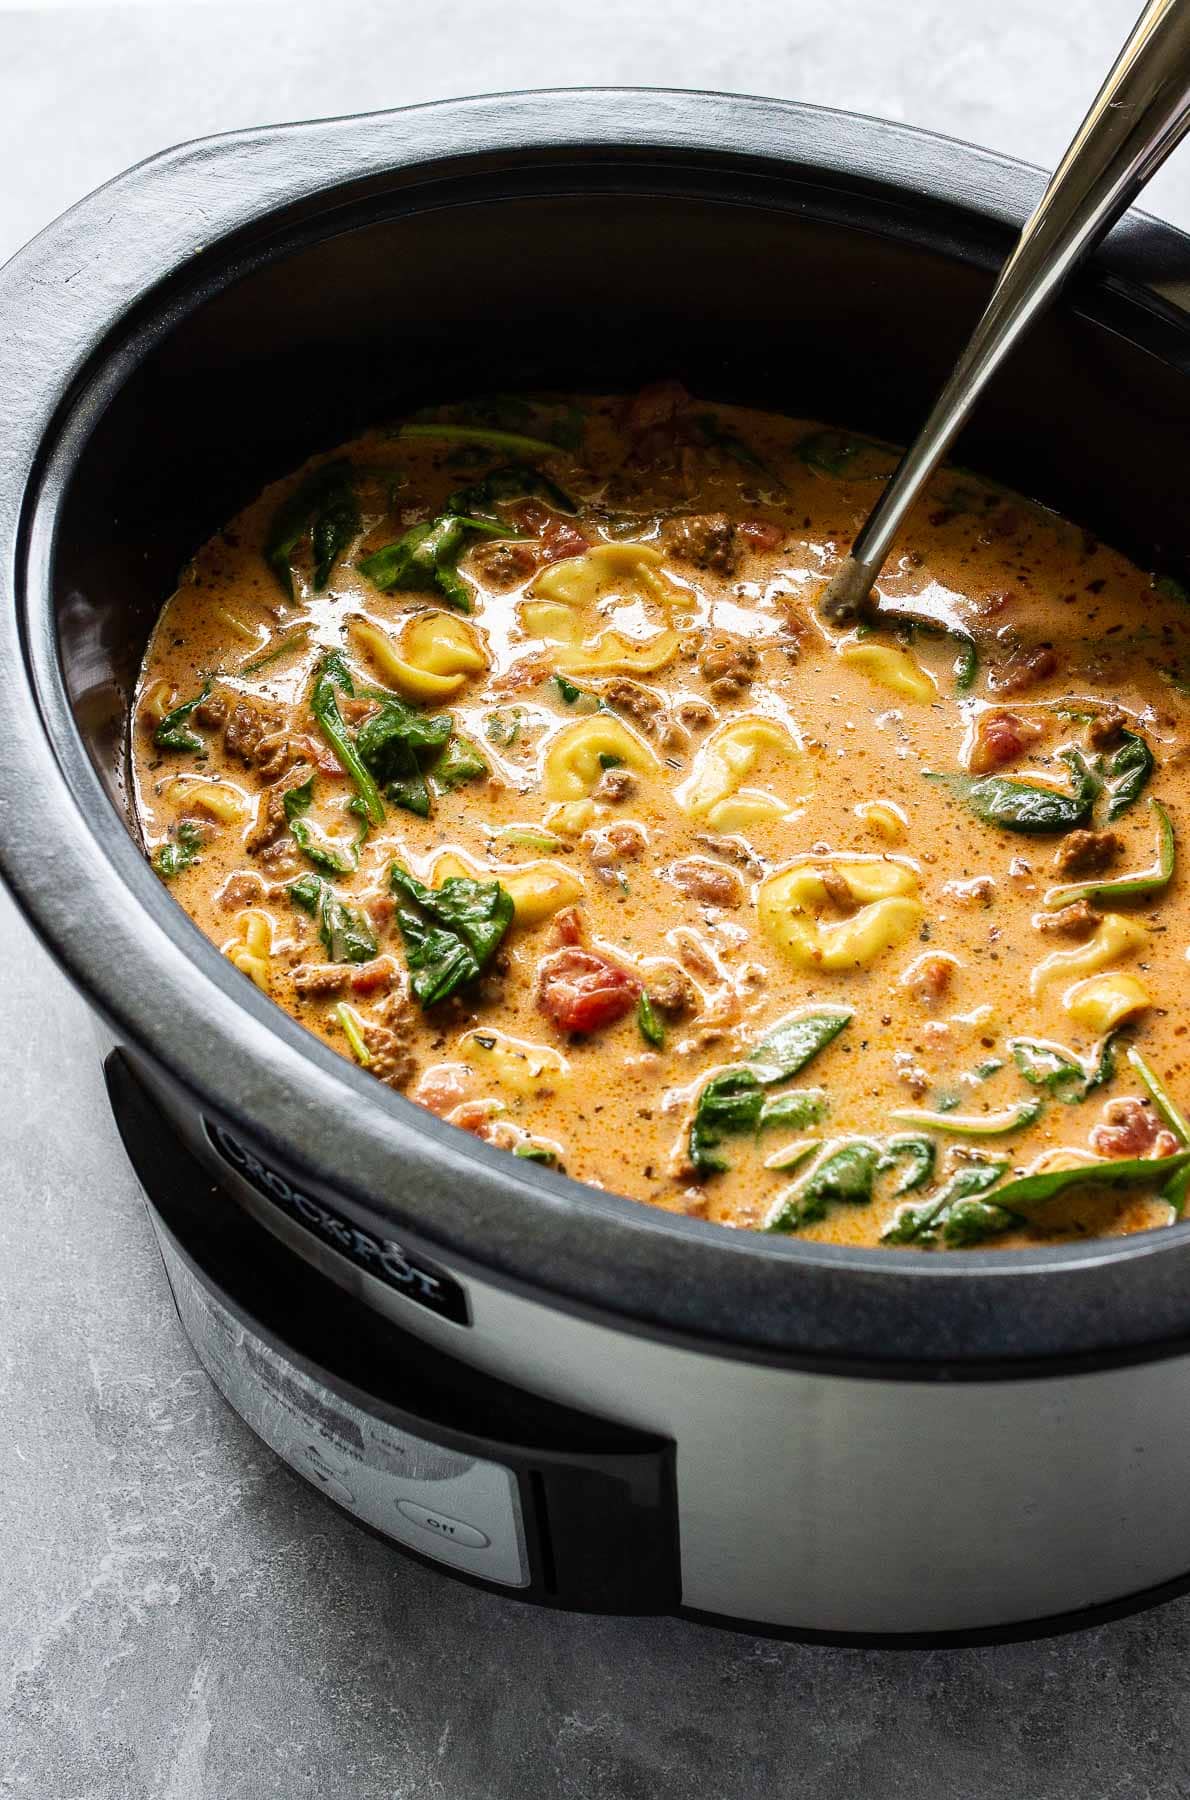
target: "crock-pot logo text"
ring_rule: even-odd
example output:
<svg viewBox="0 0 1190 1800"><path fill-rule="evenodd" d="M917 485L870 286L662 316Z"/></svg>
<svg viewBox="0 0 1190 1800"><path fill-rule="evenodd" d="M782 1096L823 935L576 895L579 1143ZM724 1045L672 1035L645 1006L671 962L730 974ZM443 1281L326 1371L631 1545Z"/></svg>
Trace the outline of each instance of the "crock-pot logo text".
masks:
<svg viewBox="0 0 1190 1800"><path fill-rule="evenodd" d="M338 1214L323 1201L313 1197L264 1162L219 1124L204 1120L208 1139L227 1163L258 1192L356 1264L418 1304L459 1323L469 1323L465 1292L459 1283L445 1271L409 1253L393 1239L381 1239Z"/></svg>

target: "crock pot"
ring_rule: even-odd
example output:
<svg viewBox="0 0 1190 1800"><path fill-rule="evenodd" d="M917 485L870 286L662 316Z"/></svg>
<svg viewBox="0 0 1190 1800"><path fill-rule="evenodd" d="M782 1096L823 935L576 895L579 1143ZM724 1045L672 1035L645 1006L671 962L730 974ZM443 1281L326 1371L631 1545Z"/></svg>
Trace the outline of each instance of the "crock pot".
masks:
<svg viewBox="0 0 1190 1800"><path fill-rule="evenodd" d="M911 433L977 313L1042 177L1002 158L892 125L766 100L662 92L586 90L501 96L233 135L181 147L127 172L50 227L0 273L0 733L4 746L0 867L28 917L102 1020L109 1091L126 1148L141 1178L182 1323L216 1385L279 1455L367 1527L461 1578L549 1606L690 1617L804 1635L910 1643L1061 1628L1175 1592L1190 1576L1190 1224L1123 1240L1015 1252L885 1253L747 1234L657 1212L486 1147L393 1094L305 1033L220 957L152 874L136 841L127 796L127 696L152 618L191 551L268 480L379 417L491 387L618 388L673 373L702 395L826 418L902 440ZM1190 414L1190 242L1136 214L1125 220L983 404L959 459L1039 498L1154 567L1184 570L1190 527L1185 451Z"/></svg>

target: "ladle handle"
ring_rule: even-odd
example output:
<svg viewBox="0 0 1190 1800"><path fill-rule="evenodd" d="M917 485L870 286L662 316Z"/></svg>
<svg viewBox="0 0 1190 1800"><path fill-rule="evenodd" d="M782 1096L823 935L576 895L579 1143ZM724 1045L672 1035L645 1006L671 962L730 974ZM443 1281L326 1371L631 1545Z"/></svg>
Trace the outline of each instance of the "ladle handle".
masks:
<svg viewBox="0 0 1190 1800"><path fill-rule="evenodd" d="M988 305L916 439L899 464L823 597L823 615L838 624L857 617L906 517L998 366L1053 298L1071 271L1106 233L1190 128L1190 0L1150 0L1002 269Z"/></svg>

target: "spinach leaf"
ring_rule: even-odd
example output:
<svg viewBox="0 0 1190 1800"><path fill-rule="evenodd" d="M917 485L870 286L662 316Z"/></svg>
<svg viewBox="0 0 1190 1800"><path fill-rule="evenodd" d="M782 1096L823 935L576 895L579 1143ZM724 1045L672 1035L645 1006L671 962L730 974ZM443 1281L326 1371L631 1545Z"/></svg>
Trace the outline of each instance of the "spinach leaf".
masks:
<svg viewBox="0 0 1190 1800"><path fill-rule="evenodd" d="M305 874L289 885L287 890L292 901L317 919L320 939L331 962L359 964L369 961L377 955L377 941L364 916L343 902L331 884L315 874Z"/></svg>
<svg viewBox="0 0 1190 1800"><path fill-rule="evenodd" d="M958 645L958 653L953 667L956 689L960 692L967 692L973 685L979 670L980 660L978 647L974 635L953 628L948 630L947 635Z"/></svg>
<svg viewBox="0 0 1190 1800"><path fill-rule="evenodd" d="M203 685L199 693L189 700L183 702L166 714L154 731L153 742L157 748L205 754L207 749L205 740L187 726L191 716L210 692L211 682L207 681Z"/></svg>
<svg viewBox="0 0 1190 1800"><path fill-rule="evenodd" d="M663 1048L666 1033L664 1023L658 1015L647 992L642 990L636 1014L638 1028L643 1039L651 1046L658 1049Z"/></svg>
<svg viewBox="0 0 1190 1800"><path fill-rule="evenodd" d="M889 1139L881 1159L880 1172L892 1170L903 1161L909 1165L893 1192L895 1196L912 1191L926 1184L932 1177L936 1161L936 1147L932 1139L923 1135L905 1135Z"/></svg>
<svg viewBox="0 0 1190 1800"><path fill-rule="evenodd" d="M907 644L911 644L920 636L931 640L948 639L956 645L957 653L953 667L956 690L964 693L971 688L979 671L980 659L978 644L973 634L958 624L945 624L912 615L899 606L885 613L882 609L876 613L874 621L867 621L867 631L862 623L857 628L857 635L866 636L881 623L885 623Z"/></svg>
<svg viewBox="0 0 1190 1800"><path fill-rule="evenodd" d="M1124 1188L1165 1185L1190 1165L1190 1147L1168 1157L1095 1162L1023 1177L1009 1183L998 1192L997 1200L1011 1211L1024 1215L1058 1195L1081 1186Z"/></svg>
<svg viewBox="0 0 1190 1800"><path fill-rule="evenodd" d="M694 416L693 423L702 437L705 446L716 451L746 468L777 482L777 486L783 486L764 462L739 436L725 428L716 414L708 412Z"/></svg>
<svg viewBox="0 0 1190 1800"><path fill-rule="evenodd" d="M801 1129L820 1122L830 1109L826 1093L819 1089L790 1090L792 1091L766 1098L762 1107L759 1122L759 1129L784 1128Z"/></svg>
<svg viewBox="0 0 1190 1800"><path fill-rule="evenodd" d="M505 392L492 392L477 395L441 410L450 414L454 422L492 427L508 431L518 431L528 428L534 421L535 406L525 395ZM435 409L427 408L412 416L419 423L433 422L436 416Z"/></svg>
<svg viewBox="0 0 1190 1800"><path fill-rule="evenodd" d="M509 825L495 831L494 836L501 842L524 848L530 848L546 854L553 854L567 848L564 840L543 827Z"/></svg>
<svg viewBox="0 0 1190 1800"><path fill-rule="evenodd" d="M898 1208L891 1225L882 1233L881 1242L892 1245L930 1245L935 1243L950 1208L994 1187L1010 1166L1006 1160L972 1162L962 1165L934 1197L924 1202Z"/></svg>
<svg viewBox="0 0 1190 1800"><path fill-rule="evenodd" d="M972 1199L963 1199L955 1202L948 1208L941 1229L942 1241L950 1248L968 1247L1019 1225L1021 1221L1017 1216L995 1202Z"/></svg>
<svg viewBox="0 0 1190 1800"><path fill-rule="evenodd" d="M708 1082L700 1094L690 1130L689 1149L693 1166L702 1173L726 1171L731 1165L719 1153L719 1147L726 1136L753 1134L769 1128L801 1128L819 1121L827 1111L827 1096L820 1090L800 1090L766 1098L761 1077L748 1068L728 1070Z"/></svg>
<svg viewBox="0 0 1190 1800"><path fill-rule="evenodd" d="M1139 1075L1165 1125L1182 1144L1190 1145L1190 1124L1184 1116L1171 1095L1137 1046L1130 1046L1127 1053L1129 1062Z"/></svg>
<svg viewBox="0 0 1190 1800"><path fill-rule="evenodd" d="M766 1169L786 1173L790 1173L801 1167L806 1161L816 1155L822 1144L822 1140L816 1137L789 1144L764 1161Z"/></svg>
<svg viewBox="0 0 1190 1800"><path fill-rule="evenodd" d="M557 454L560 445L516 432L481 425L459 424L444 424L418 421L398 426L395 435L401 439L440 439L446 442L479 444L514 455L529 456L548 456Z"/></svg>
<svg viewBox="0 0 1190 1800"><path fill-rule="evenodd" d="M521 1159L536 1162L549 1167L556 1166L558 1161L557 1152L547 1145L528 1139L517 1144L513 1150L513 1155Z"/></svg>
<svg viewBox="0 0 1190 1800"><path fill-rule="evenodd" d="M945 786L984 823L1025 834L1054 834L1071 830L1087 821L1102 787L1101 780L1077 749L1070 748L1058 753L1072 773L1072 792L1068 795L1040 785L994 775L978 777L929 772L925 778Z"/></svg>
<svg viewBox="0 0 1190 1800"><path fill-rule="evenodd" d="M358 570L382 592L397 589L440 593L452 607L467 614L472 611L472 596L457 567L471 536L518 540L526 535L497 521L443 512L430 521L412 526L403 536L357 563Z"/></svg>
<svg viewBox="0 0 1190 1800"><path fill-rule="evenodd" d="M432 770L432 777L435 788L439 791L449 791L466 782L489 773L489 764L469 738L454 735L449 741Z"/></svg>
<svg viewBox="0 0 1190 1800"><path fill-rule="evenodd" d="M936 525L945 524L957 517L982 513L1000 504L1000 498L997 494L966 485L961 481L941 499L941 504L930 516L930 522Z"/></svg>
<svg viewBox="0 0 1190 1800"><path fill-rule="evenodd" d="M745 1068L727 1071L711 1079L701 1091L690 1130L689 1153L695 1169L703 1173L726 1171L731 1166L717 1149L725 1136L754 1133L758 1129L764 1102L763 1088L756 1075Z"/></svg>
<svg viewBox="0 0 1190 1800"><path fill-rule="evenodd" d="M542 471L520 464L509 464L491 471L479 481L451 495L447 501L445 511L449 514L468 516L491 514L498 503L533 497L544 499L556 512L574 516L578 511L578 503L561 487Z"/></svg>
<svg viewBox="0 0 1190 1800"><path fill-rule="evenodd" d="M768 1086L797 1074L847 1026L853 1016L852 1009L830 1009L815 1012L791 1015L774 1025L748 1054L747 1060L758 1082Z"/></svg>
<svg viewBox="0 0 1190 1800"><path fill-rule="evenodd" d="M578 714L587 714L601 710L604 703L594 694L584 690L559 673L552 676L549 683L554 689L563 704L574 709Z"/></svg>
<svg viewBox="0 0 1190 1800"><path fill-rule="evenodd" d="M429 816L431 797L425 771L439 757L451 735L453 724L450 714L428 718L396 698L390 698L363 724L354 741L360 758L388 800L422 818Z"/></svg>
<svg viewBox="0 0 1190 1800"><path fill-rule="evenodd" d="M573 402L558 410L557 415L549 427L553 440L576 455L583 449L586 429L586 416L581 407Z"/></svg>
<svg viewBox="0 0 1190 1800"><path fill-rule="evenodd" d="M157 873L165 880L171 879L195 863L204 840L201 828L190 820L183 820L178 825L171 841L161 846L154 856L152 865Z"/></svg>
<svg viewBox="0 0 1190 1800"><path fill-rule="evenodd" d="M1148 782L1155 767L1155 757L1143 736L1124 730L1119 747L1106 763L1105 780L1107 794L1106 819L1110 822L1121 816L1137 799Z"/></svg>
<svg viewBox="0 0 1190 1800"><path fill-rule="evenodd" d="M1045 1106L1042 1098L1019 1103L999 1113L965 1115L949 1110L933 1112L922 1109L893 1109L888 1116L898 1122L945 1134L969 1137L987 1137L1008 1135L1035 1123Z"/></svg>
<svg viewBox="0 0 1190 1800"><path fill-rule="evenodd" d="M358 866L362 836L349 843L336 843L304 817L312 802L314 779L312 774L305 782L284 792L282 805L293 837L299 848L316 867L330 874L351 874Z"/></svg>
<svg viewBox="0 0 1190 1800"><path fill-rule="evenodd" d="M1114 1048L1118 1033L1109 1033L1102 1043L1094 1060L1088 1065L1062 1046L1051 1042L1020 1037L1009 1040L1008 1045L1019 1073L1033 1086L1044 1088L1055 1098L1069 1104L1082 1103L1091 1092L1112 1080L1115 1072Z"/></svg>
<svg viewBox="0 0 1190 1800"><path fill-rule="evenodd" d="M239 666L237 672L240 676L256 674L300 645L304 645L312 629L310 622L301 622L269 643L261 652Z"/></svg>
<svg viewBox="0 0 1190 1800"><path fill-rule="evenodd" d="M576 404L551 401L547 399L529 399L517 394L496 393L477 397L451 409L458 423L491 427L504 431L519 432L541 430L551 444L575 451L581 448L584 440L586 419L582 408ZM431 422L434 416L432 410L415 416L415 422Z"/></svg>
<svg viewBox="0 0 1190 1800"><path fill-rule="evenodd" d="M764 1228L770 1232L791 1233L824 1217L832 1203L863 1204L871 1201L876 1177L881 1165L881 1152L878 1146L864 1140L853 1140L829 1152L801 1183L780 1198L777 1209Z"/></svg>
<svg viewBox="0 0 1190 1800"><path fill-rule="evenodd" d="M1173 1175L1161 1190L1161 1196L1170 1206L1175 1217L1180 1219L1184 1214L1187 1198L1190 1193L1190 1165Z"/></svg>
<svg viewBox="0 0 1190 1800"><path fill-rule="evenodd" d="M310 702L311 710L326 740L355 783L364 817L373 825L382 823L385 816L384 805L374 779L357 752L338 708L337 690L353 697L354 685L341 653L335 650L325 657L316 672Z"/></svg>
<svg viewBox="0 0 1190 1800"><path fill-rule="evenodd" d="M394 862L390 872L390 888L408 904L397 911L397 922L404 940L413 993L424 1009L436 1004L476 979L491 960L513 918L512 896L497 882L479 882L467 877L450 877L437 889L429 889Z"/></svg>
<svg viewBox="0 0 1190 1800"><path fill-rule="evenodd" d="M1190 1145L1190 1125L1162 1081L1136 1046L1129 1046L1128 1060L1140 1076L1164 1124L1182 1145ZM1178 1219L1183 1215L1190 1186L1190 1164L1175 1172L1161 1188L1161 1197L1166 1200Z"/></svg>
<svg viewBox="0 0 1190 1800"><path fill-rule="evenodd" d="M360 1017L350 1005L340 1002L334 1009L355 1060L363 1067L371 1066L372 1056L362 1031Z"/></svg>
<svg viewBox="0 0 1190 1800"><path fill-rule="evenodd" d="M1158 820L1158 859L1156 867L1130 874L1086 882L1065 884L1048 890L1044 898L1044 905L1050 909L1062 907L1084 899L1092 904L1110 905L1120 901L1142 898L1164 889L1173 877L1176 861L1176 841L1172 823L1166 809L1156 799L1150 799L1149 804Z"/></svg>
<svg viewBox="0 0 1190 1800"><path fill-rule="evenodd" d="M815 471L852 480L883 478L892 472L897 460L896 453L873 440L838 430L826 429L811 434L799 441L795 447L798 457Z"/></svg>
<svg viewBox="0 0 1190 1800"><path fill-rule="evenodd" d="M350 463L339 458L310 473L275 512L264 544L264 557L288 598L294 598L292 564L293 555L304 536L309 534L314 555L313 586L317 592L325 589L334 563L362 527Z"/></svg>

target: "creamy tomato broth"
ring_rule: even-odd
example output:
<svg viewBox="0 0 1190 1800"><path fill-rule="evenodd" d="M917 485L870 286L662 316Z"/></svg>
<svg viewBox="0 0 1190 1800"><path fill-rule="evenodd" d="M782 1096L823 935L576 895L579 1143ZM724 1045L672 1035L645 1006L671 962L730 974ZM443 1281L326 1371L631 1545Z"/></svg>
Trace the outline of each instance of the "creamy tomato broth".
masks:
<svg viewBox="0 0 1190 1800"><path fill-rule="evenodd" d="M695 400L666 382L631 398L476 402L368 433L269 489L199 552L163 611L145 658L133 721L137 804L152 862L184 908L244 975L328 1043L422 1105L512 1153L674 1212L837 1242L946 1248L1158 1227L1180 1211L1188 1134L1175 1100L1186 1073L1184 882L1179 860L1190 735L1190 614L1185 595L1039 507L952 469L935 479L879 589L920 621L833 631L815 604L893 461L886 447L814 424Z"/></svg>

